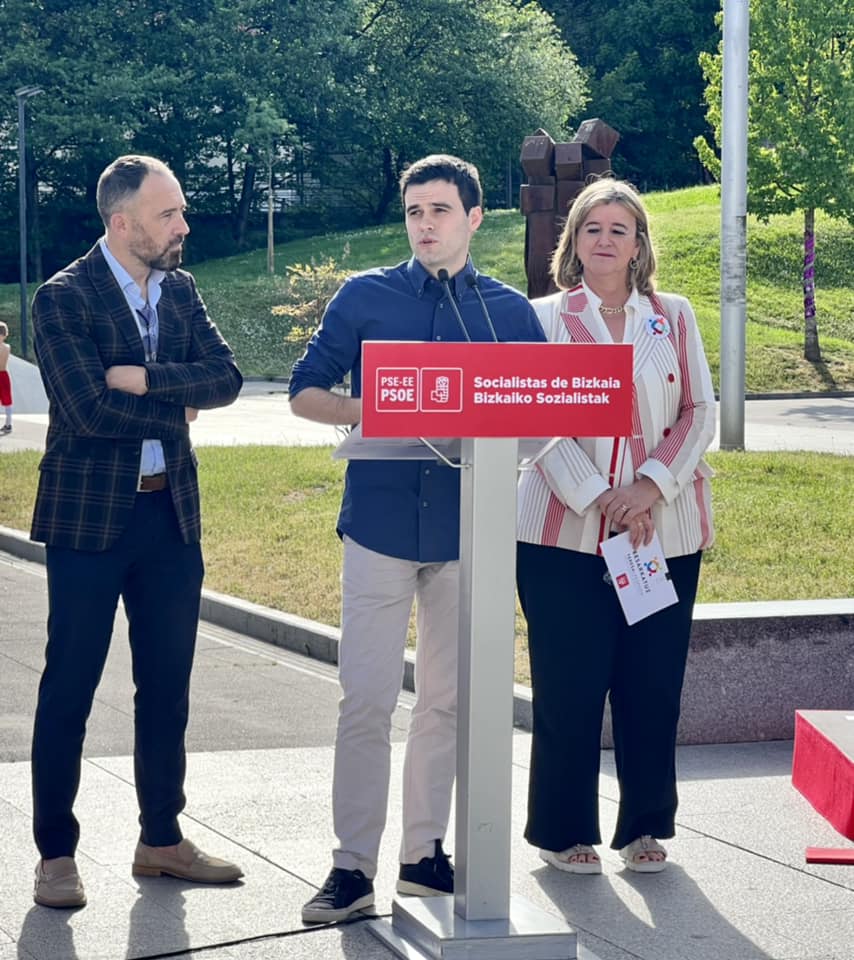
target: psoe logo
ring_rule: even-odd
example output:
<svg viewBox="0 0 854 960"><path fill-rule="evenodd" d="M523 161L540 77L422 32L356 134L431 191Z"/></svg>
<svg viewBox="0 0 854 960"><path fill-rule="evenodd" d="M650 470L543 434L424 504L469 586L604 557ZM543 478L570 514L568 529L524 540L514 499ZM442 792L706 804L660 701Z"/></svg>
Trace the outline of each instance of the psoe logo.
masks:
<svg viewBox="0 0 854 960"><path fill-rule="evenodd" d="M657 574L661 569L662 565L660 559L656 557L644 562L644 567L648 574L653 575Z"/></svg>
<svg viewBox="0 0 854 960"><path fill-rule="evenodd" d="M421 372L420 395L420 408L422 412L460 412L462 408L462 368L424 368Z"/></svg>
<svg viewBox="0 0 854 960"><path fill-rule="evenodd" d="M616 579L617 588L622 589L629 586L630 581L628 576L624 573L619 573Z"/></svg>
<svg viewBox="0 0 854 960"><path fill-rule="evenodd" d="M376 373L376 408L378 412L415 412L418 408L417 386L418 382L418 368L388 367L378 367Z"/></svg>

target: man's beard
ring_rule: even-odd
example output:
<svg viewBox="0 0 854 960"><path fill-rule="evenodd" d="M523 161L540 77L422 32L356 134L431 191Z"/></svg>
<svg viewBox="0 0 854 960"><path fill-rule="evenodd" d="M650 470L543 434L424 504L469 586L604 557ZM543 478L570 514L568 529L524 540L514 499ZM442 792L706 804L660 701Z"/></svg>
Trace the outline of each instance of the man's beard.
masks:
<svg viewBox="0 0 854 960"><path fill-rule="evenodd" d="M182 246L175 248L169 248L158 256L150 259L146 261L149 268L168 272L173 270L180 266L182 259Z"/></svg>
<svg viewBox="0 0 854 960"><path fill-rule="evenodd" d="M177 268L182 263L183 239L177 243L174 241L165 248L157 249L152 239L142 227L137 227L135 237L129 247L131 253L142 263L151 269L169 272Z"/></svg>

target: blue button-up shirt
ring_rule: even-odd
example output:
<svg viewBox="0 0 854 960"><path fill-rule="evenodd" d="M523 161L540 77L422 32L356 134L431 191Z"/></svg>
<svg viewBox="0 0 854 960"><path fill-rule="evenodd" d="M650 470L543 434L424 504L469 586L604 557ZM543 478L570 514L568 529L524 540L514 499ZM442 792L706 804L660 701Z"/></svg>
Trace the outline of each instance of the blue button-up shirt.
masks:
<svg viewBox="0 0 854 960"><path fill-rule="evenodd" d="M361 397L361 345L364 340L462 341L466 338L439 282L414 258L395 267L374 269L348 278L330 302L318 330L312 338L303 357L294 365L289 386L291 398L307 387L329 389L351 374L351 395ZM388 556L423 562L442 562L459 558L460 471L434 461L354 460L348 464L337 530L365 547ZM450 282L471 341L489 341L493 339L475 292L466 285L466 274L475 274L499 341L542 341L546 339L532 306L520 292L475 271L470 261Z"/></svg>

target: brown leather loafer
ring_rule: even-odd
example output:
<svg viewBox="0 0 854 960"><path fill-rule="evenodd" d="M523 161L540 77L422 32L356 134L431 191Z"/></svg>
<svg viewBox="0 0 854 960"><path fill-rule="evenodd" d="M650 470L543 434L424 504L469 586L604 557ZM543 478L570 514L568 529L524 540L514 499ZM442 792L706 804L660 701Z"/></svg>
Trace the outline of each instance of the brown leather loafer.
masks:
<svg viewBox="0 0 854 960"><path fill-rule="evenodd" d="M71 857L61 857L48 860L40 860L36 867L35 874L34 899L37 904L55 908L75 908L85 906L87 901L83 885L76 866L75 860Z"/></svg>
<svg viewBox="0 0 854 960"><path fill-rule="evenodd" d="M170 848L147 846L140 841L137 845L132 870L133 875L158 877L165 875L200 883L227 883L236 881L243 876L243 871L236 865L227 861L207 855L186 838L181 840L176 849Z"/></svg>

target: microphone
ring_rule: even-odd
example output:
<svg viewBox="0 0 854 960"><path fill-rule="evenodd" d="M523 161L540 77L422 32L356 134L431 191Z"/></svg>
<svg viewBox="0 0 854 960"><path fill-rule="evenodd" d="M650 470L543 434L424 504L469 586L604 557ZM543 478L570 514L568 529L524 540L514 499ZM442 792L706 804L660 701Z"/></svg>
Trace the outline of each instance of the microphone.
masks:
<svg viewBox="0 0 854 960"><path fill-rule="evenodd" d="M481 306L482 312L492 336L493 341L498 342L498 338L484 299L480 291L476 276L469 272L464 279L468 287L473 290Z"/></svg>
<svg viewBox="0 0 854 960"><path fill-rule="evenodd" d="M467 330L462 317L455 300L450 285L450 279L448 271L443 268L438 271L437 276L438 281L440 282L466 340L471 343L471 338Z"/></svg>

